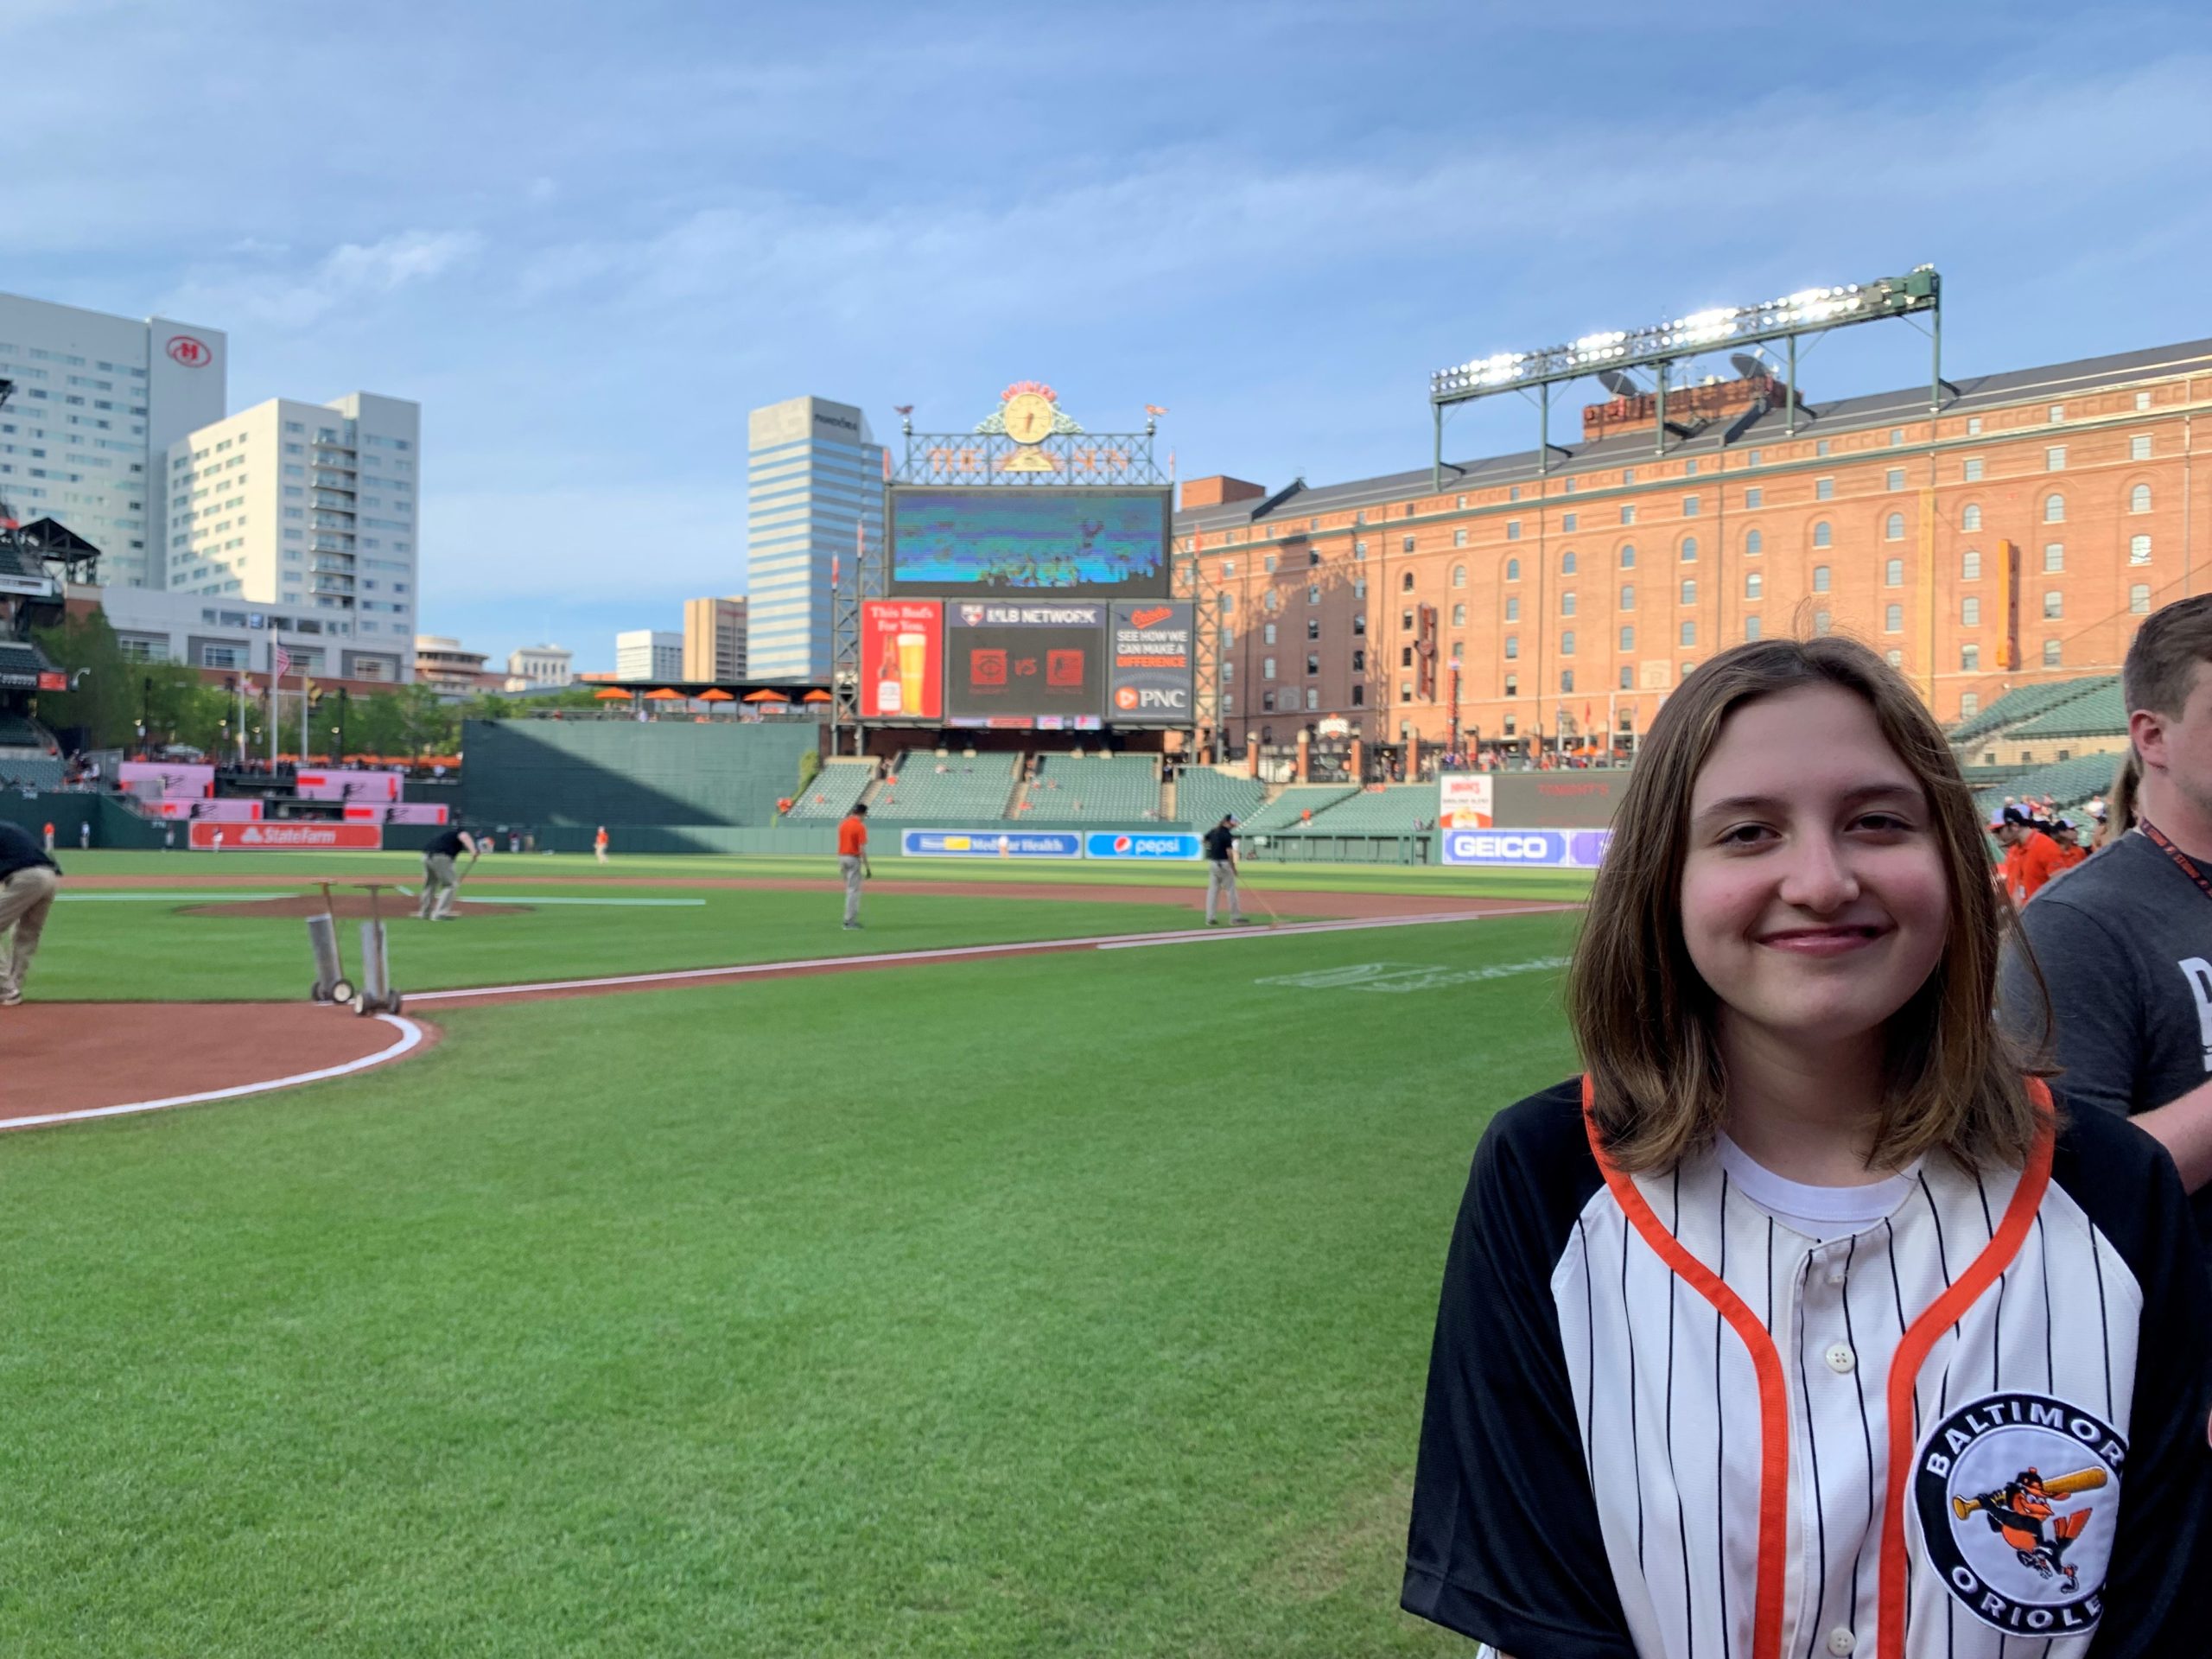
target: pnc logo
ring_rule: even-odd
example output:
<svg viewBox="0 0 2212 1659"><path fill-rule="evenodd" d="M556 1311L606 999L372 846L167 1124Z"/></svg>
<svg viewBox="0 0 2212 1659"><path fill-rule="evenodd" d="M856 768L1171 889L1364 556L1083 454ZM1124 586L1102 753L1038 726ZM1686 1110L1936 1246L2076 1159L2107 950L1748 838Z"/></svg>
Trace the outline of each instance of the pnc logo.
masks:
<svg viewBox="0 0 2212 1659"><path fill-rule="evenodd" d="M1139 705L1141 699L1136 687L1124 686L1116 690L1115 697L1116 707L1124 711L1135 710Z"/></svg>
<svg viewBox="0 0 2212 1659"><path fill-rule="evenodd" d="M179 334L169 338L165 346L166 354L182 365L194 368L207 365L213 361L213 352L203 340L188 334Z"/></svg>
<svg viewBox="0 0 2212 1659"><path fill-rule="evenodd" d="M1129 625L1137 629L1149 628L1170 618L1173 613L1173 606L1160 606L1135 609L1130 615Z"/></svg>

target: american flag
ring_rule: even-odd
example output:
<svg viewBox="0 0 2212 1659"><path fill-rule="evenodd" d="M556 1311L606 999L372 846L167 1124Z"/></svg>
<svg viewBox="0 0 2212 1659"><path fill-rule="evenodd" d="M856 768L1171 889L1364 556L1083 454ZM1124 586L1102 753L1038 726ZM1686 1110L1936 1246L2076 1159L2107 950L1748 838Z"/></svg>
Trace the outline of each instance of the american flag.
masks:
<svg viewBox="0 0 2212 1659"><path fill-rule="evenodd" d="M279 644L273 646L272 677L278 681L292 669L292 660L288 651Z"/></svg>

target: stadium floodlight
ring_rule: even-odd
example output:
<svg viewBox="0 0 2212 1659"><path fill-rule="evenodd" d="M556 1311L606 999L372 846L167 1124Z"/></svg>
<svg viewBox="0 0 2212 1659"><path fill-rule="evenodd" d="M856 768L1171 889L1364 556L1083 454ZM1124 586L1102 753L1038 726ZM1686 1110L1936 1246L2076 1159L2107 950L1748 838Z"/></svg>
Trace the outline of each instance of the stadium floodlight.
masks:
<svg viewBox="0 0 2212 1659"><path fill-rule="evenodd" d="M1597 332L1540 351L1498 353L1436 371L1431 375L1431 402L1436 434L1432 487L1443 488L1443 423L1446 407L1516 390L1536 394L1540 413L1537 470L1547 471L1550 464L1549 388L1555 384L1596 375L1615 396L1630 396L1627 370L1641 367L1655 371L1656 413L1656 446L1666 448L1669 367L1679 360L1726 346L1740 360L1745 349L1772 340L1789 341L1783 399L1789 431L1795 433L1798 413L1796 384L1796 339L1834 327L1929 312L1932 347L1930 411L1941 409L1946 385L1941 372L1941 278L1933 266L1922 265L1904 275L1866 283L1808 288L1763 303L1733 308L1713 308L1636 330Z"/></svg>
<svg viewBox="0 0 2212 1659"><path fill-rule="evenodd" d="M1751 306L1711 308L1637 330L1599 332L1541 351L1499 353L1437 371L1432 375L1432 400L1441 404L1488 395L1495 391L1577 378L1599 370L1663 364L1726 343L1747 344L1939 308L1941 280L1932 267L1922 266L1904 276L1867 283L1805 289L1781 298Z"/></svg>

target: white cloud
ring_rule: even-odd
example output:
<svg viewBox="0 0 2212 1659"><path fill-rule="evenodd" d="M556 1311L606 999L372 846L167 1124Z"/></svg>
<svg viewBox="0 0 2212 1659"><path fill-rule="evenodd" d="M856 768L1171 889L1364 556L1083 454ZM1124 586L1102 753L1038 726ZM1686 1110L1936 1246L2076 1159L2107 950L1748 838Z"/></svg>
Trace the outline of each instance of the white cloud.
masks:
<svg viewBox="0 0 2212 1659"><path fill-rule="evenodd" d="M418 229L403 232L372 244L343 243L306 269L247 270L216 268L196 272L163 300L161 308L167 315L219 317L233 331L249 324L278 331L302 330L338 308L387 296L409 284L434 279L475 257L484 246L483 238L472 230L430 232ZM260 245L251 251L259 256L282 252L278 245Z"/></svg>

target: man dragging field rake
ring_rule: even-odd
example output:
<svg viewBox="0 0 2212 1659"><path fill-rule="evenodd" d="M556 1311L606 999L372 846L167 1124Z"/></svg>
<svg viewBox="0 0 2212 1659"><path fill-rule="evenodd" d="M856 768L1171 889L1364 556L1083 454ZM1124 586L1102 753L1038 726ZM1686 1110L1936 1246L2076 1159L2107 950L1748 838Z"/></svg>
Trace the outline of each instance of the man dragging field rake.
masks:
<svg viewBox="0 0 2212 1659"><path fill-rule="evenodd" d="M453 919L461 877L455 872L454 858L464 850L471 855L470 869L481 849L475 836L454 825L448 827L424 844L423 851L423 876L416 915L419 919Z"/></svg>
<svg viewBox="0 0 2212 1659"><path fill-rule="evenodd" d="M60 868L35 837L12 823L0 820L0 1007L21 1003L23 982L60 885Z"/></svg>
<svg viewBox="0 0 2212 1659"><path fill-rule="evenodd" d="M1233 816L1225 814L1217 824L1205 834L1202 842L1208 869L1208 884L1205 907L1206 925L1217 925L1217 906L1225 894L1231 924L1243 925L1247 920L1242 911L1237 883L1236 836Z"/></svg>

